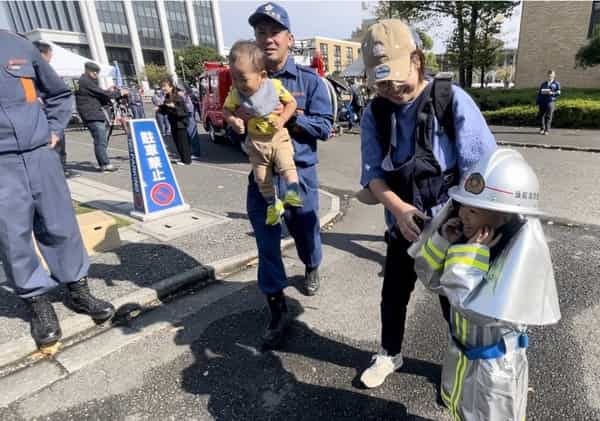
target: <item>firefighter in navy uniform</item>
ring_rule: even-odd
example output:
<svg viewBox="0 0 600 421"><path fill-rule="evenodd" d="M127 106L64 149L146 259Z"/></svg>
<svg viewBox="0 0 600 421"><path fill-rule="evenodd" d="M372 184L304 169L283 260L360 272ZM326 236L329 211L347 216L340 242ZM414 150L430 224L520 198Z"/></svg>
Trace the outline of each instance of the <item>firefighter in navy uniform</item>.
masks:
<svg viewBox="0 0 600 421"><path fill-rule="evenodd" d="M288 15L284 8L271 2L260 5L249 18L249 23L254 29L257 44L264 51L269 77L280 80L285 88L293 95L298 105L296 112L286 125L293 142L295 162L304 205L299 208L288 208L284 214L286 224L295 241L299 257L305 265L304 292L308 295L315 295L320 285L318 269L322 259L322 250L318 210L319 202L317 168L317 139L328 139L333 120L331 105L326 87L314 70L296 64L289 52L294 40ZM280 250L281 225L269 226L264 223L267 205L251 173L247 196L247 212L255 233L259 253L258 282L261 291L266 294L271 314L271 320L263 336L264 347L274 347L280 343L288 320L287 308L283 291L288 284ZM286 192L285 180L276 175L273 179L279 195L284 196ZM237 115L246 120L249 116Z"/></svg>
<svg viewBox="0 0 600 421"><path fill-rule="evenodd" d="M59 157L52 149L56 144L70 117L72 106L71 92L30 41L8 31L0 30L0 104L0 257L9 283L17 294L28 304L32 312L31 325L32 335L39 347L55 344L62 336L58 320L47 293L59 283L67 284L70 309L90 315L97 322L106 321L114 315L114 307L109 303L99 300L90 294L86 278L89 266L89 260L82 241ZM34 235L49 269L49 274L44 270L34 248ZM44 99L44 105L38 99L41 95Z"/></svg>

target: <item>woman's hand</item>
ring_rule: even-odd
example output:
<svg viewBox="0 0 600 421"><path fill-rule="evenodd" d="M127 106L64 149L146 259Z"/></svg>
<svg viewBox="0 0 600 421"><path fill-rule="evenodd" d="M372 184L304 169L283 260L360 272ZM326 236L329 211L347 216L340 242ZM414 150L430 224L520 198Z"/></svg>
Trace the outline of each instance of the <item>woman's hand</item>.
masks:
<svg viewBox="0 0 600 421"><path fill-rule="evenodd" d="M497 244L500 240L503 234L501 233L494 237L495 232L494 228L488 226L484 226L479 228L473 237L469 241L468 243L485 245L491 248Z"/></svg>
<svg viewBox="0 0 600 421"><path fill-rule="evenodd" d="M417 240L418 236L420 235L421 231L415 219L416 218L426 221L430 219L430 218L415 207L405 203L400 209L392 212L396 219L396 223L399 230L405 239L411 242Z"/></svg>
<svg viewBox="0 0 600 421"><path fill-rule="evenodd" d="M441 231L441 235L452 244L456 242L462 237L463 233L462 229L463 225L461 219L457 217L452 217L447 220L442 226Z"/></svg>

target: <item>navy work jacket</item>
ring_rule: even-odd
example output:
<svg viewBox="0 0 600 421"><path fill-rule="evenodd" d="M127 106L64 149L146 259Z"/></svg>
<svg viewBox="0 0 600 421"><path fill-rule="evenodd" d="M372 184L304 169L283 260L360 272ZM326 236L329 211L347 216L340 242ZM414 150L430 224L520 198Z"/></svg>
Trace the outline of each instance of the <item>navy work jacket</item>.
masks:
<svg viewBox="0 0 600 421"><path fill-rule="evenodd" d="M72 94L64 82L41 56L36 47L29 41L7 30L0 30L0 109L0 153L26 152L49 143L51 132L59 135L65 128L70 118L72 109Z"/></svg>
<svg viewBox="0 0 600 421"><path fill-rule="evenodd" d="M293 141L295 153L294 158L296 165L303 167L314 165L318 162L317 153L317 139L327 140L330 135L333 119L329 95L325 84L313 70L296 64L291 56L287 61L283 69L269 74L269 77L279 79L287 90L293 95L297 103L297 110L302 111L291 119L287 126Z"/></svg>

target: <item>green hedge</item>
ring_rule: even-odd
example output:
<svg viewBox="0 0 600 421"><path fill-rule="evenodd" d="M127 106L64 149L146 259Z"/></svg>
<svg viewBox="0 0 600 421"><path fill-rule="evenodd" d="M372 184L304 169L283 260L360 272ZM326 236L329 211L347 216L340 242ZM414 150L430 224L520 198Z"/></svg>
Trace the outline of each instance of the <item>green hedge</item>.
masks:
<svg viewBox="0 0 600 421"><path fill-rule="evenodd" d="M557 128L575 128L600 129L600 100L588 99L566 99L562 98L557 103L552 125ZM537 117L538 109L536 105L529 103L529 105L517 105L483 112L488 124L515 126L539 126L539 122Z"/></svg>
<svg viewBox="0 0 600 421"><path fill-rule="evenodd" d="M468 89L469 94L471 95L482 111L490 111L518 105L536 105L537 88L526 88L518 89L512 88L510 89ZM562 93L559 99L559 103L564 100L591 100L600 101L600 89L587 89L569 88L567 87L562 89Z"/></svg>

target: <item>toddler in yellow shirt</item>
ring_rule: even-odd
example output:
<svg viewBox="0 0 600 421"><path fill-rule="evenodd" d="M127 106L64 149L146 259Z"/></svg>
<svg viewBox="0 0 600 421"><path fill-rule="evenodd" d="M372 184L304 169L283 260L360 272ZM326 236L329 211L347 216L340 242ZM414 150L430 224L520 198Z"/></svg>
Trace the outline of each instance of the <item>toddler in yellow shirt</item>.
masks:
<svg viewBox="0 0 600 421"><path fill-rule="evenodd" d="M298 176L294 162L294 150L288 131L284 126L296 109L296 102L290 92L285 89L279 79L268 79L263 51L253 41L237 41L230 50L229 61L233 85L224 103L224 119L237 134L249 133L245 145L260 192L268 204L266 219L266 225L276 225L280 223L280 218L284 211L284 205L301 207L303 202L300 196ZM273 185L272 176L274 167L283 178L288 186L283 202L277 196ZM244 120L236 115L240 110L242 115L251 116L247 122L247 128ZM283 111L278 114L279 108L283 103Z"/></svg>

